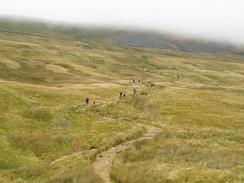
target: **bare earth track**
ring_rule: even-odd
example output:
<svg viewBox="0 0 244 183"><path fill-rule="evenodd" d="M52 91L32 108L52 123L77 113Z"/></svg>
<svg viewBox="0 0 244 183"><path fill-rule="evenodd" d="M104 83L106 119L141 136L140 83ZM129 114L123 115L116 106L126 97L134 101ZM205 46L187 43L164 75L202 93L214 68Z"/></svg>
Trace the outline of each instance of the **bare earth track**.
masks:
<svg viewBox="0 0 244 183"><path fill-rule="evenodd" d="M161 129L156 127L150 126L144 126L147 128L147 132L144 135L144 136L138 138L124 143L117 146L111 148L97 155L96 160L94 164L95 173L101 177L103 179L104 183L111 183L110 178L110 174L112 163L115 158L117 153L125 151L131 147L132 147L134 142L140 141L142 140L151 139L161 132Z"/></svg>
<svg viewBox="0 0 244 183"><path fill-rule="evenodd" d="M94 166L95 173L101 177L103 179L104 183L111 183L110 178L110 174L112 163L115 158L117 153L125 151L131 147L132 147L135 142L143 140L155 138L154 137L161 132L161 129L156 127L147 125L142 125L147 128L147 131L143 136L121 144L120 145L109 148L108 150L101 153L96 156L96 160L93 166ZM84 152L76 152L78 153L73 153L73 154L62 157L51 162L50 165L56 164L57 162L72 158L72 157L76 157L82 154Z"/></svg>

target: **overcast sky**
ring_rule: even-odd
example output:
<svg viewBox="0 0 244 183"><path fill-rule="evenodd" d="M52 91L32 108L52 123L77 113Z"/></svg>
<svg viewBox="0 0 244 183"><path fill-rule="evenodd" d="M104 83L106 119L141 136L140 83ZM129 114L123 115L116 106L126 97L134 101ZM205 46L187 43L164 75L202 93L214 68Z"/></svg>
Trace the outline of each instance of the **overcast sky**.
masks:
<svg viewBox="0 0 244 183"><path fill-rule="evenodd" d="M197 37L227 41L244 44L244 0L0 0L0 15L12 15L32 17L61 21L90 24L128 27L139 27L179 33Z"/></svg>

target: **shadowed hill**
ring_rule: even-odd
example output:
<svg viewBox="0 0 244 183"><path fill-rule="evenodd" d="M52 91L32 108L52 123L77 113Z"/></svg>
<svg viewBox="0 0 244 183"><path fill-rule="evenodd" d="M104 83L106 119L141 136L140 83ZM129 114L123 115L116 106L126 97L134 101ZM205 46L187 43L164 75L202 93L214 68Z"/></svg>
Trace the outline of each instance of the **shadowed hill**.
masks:
<svg viewBox="0 0 244 183"><path fill-rule="evenodd" d="M222 43L207 41L203 41L197 40L178 37L165 34L161 34L156 32L146 32L126 31L118 31L106 37L106 40L119 45L129 47L155 48L162 49L175 50L188 52L199 53L214 53L225 52L239 54L244 54L243 48L239 48L232 45L226 43Z"/></svg>

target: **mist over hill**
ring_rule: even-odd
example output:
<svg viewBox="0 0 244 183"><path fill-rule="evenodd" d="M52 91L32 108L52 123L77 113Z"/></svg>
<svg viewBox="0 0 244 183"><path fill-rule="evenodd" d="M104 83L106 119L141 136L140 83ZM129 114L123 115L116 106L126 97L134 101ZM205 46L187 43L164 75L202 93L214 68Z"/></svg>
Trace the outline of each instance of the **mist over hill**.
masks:
<svg viewBox="0 0 244 183"><path fill-rule="evenodd" d="M106 42L125 47L152 48L168 50L172 50L196 53L229 53L233 54L244 55L244 47L239 45L234 45L229 43L223 42L216 42L212 41L204 40L200 38L196 39L174 35L167 34L158 32L142 30L122 29L106 27L79 25L70 25L66 23L54 23L31 19L31 20L9 18L1 17L0 20L0 32L10 33L15 34L23 34L27 36L36 36L50 38L70 40L85 41L89 41L93 40Z"/></svg>

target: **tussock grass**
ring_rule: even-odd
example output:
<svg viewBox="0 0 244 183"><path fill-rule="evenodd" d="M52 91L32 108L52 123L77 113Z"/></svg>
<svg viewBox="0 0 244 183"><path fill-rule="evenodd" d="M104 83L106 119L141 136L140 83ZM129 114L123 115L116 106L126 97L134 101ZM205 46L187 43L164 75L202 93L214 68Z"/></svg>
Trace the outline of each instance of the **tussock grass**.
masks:
<svg viewBox="0 0 244 183"><path fill-rule="evenodd" d="M133 128L133 124L116 120L110 121L110 118L102 117L94 111L90 111L82 112L81 108L73 107L75 103L80 105L83 101L86 92L77 94L65 89L57 89L34 86L15 86L2 85L0 89L1 97L0 103L1 111L1 124L0 157L1 170L0 173L4 181L11 182L10 179L19 179L23 182L44 181L62 182L76 180L88 182L96 182L97 180L91 170L90 174L87 173L87 180L82 178L86 173L80 175L79 171L82 166L91 164L94 158L94 154L90 155L74 167L73 173L69 173L68 169L65 174L58 173L64 170L65 166L61 166L55 169L48 165L51 161L66 155L69 155L76 152L84 151L84 153L92 147L96 147L96 151L100 151L124 141L128 138L134 138L135 134L141 130L137 128ZM110 90L104 96L109 95ZM77 160L75 157L71 162ZM4 175L1 173L7 171Z"/></svg>
<svg viewBox="0 0 244 183"><path fill-rule="evenodd" d="M229 141L225 139L228 135L222 132L220 133L216 131L213 135L207 130L203 130L187 129L183 131L179 129L168 129L166 128L155 140L138 142L135 144L135 148L126 152L121 154L115 161L113 165L112 177L121 182L193 182L197 181L224 182L242 182L242 173L239 172L244 163L243 154L243 148L240 141L244 136L241 134L236 134L233 138L238 139ZM209 134L207 137L202 134Z"/></svg>
<svg viewBox="0 0 244 183"><path fill-rule="evenodd" d="M103 183L103 182L99 177L95 175L93 168L90 166L88 166L81 169L69 169L64 172L63 172L55 177L52 177L51 180L50 180L45 183L73 183L77 182L82 183Z"/></svg>
<svg viewBox="0 0 244 183"><path fill-rule="evenodd" d="M177 52L172 53L164 50L123 48L97 41L78 41L26 36L17 34L0 34L0 182L7 183L28 183L35 182L46 183L103 182L96 176L92 167L92 163L96 154L118 144L141 136L146 130L141 128L135 123L154 125L162 128L162 132L153 140L147 140L136 142L133 148L126 152L120 153L113 164L111 175L114 180L120 183L185 182L243 182L243 153L244 90L243 59L233 55L202 55ZM84 97L97 98L97 105L84 108ZM119 92L131 93L134 88L143 90L134 95L128 95L124 98L119 99ZM51 161L78 152L82 152L78 155L50 165ZM141 80L141 84L133 84L132 79ZM155 83L155 87L148 87L150 83ZM108 99L117 95L112 101ZM88 151L95 148L94 152Z"/></svg>

